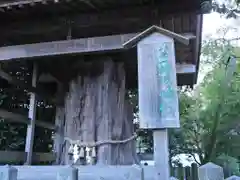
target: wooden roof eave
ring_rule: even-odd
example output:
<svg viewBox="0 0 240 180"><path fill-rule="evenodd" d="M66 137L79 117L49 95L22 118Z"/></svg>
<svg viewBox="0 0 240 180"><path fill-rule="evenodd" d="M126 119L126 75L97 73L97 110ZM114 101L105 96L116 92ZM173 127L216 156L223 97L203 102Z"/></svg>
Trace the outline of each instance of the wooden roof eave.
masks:
<svg viewBox="0 0 240 180"><path fill-rule="evenodd" d="M189 45L190 38L181 35L168 30L155 25L153 25L144 31L140 33L125 43L123 45L124 48L129 48L133 47L141 40L151 34L155 32L157 32L164 35L172 38L183 44L188 45Z"/></svg>
<svg viewBox="0 0 240 180"><path fill-rule="evenodd" d="M56 2L58 1L56 0L22 0L20 1L6 2L0 3L0 8L9 7L18 6L29 5L37 3L46 3L47 1Z"/></svg>
<svg viewBox="0 0 240 180"><path fill-rule="evenodd" d="M136 33L124 34L105 36L86 38L68 40L47 42L32 44L19 45L11 46L0 47L0 61L15 59L26 58L40 57L47 56L59 55L68 54L83 54L97 52L106 52L120 50L125 50L128 48L132 48L139 38L148 34L146 33L153 32L151 30L144 33ZM193 38L193 35L181 35L177 34L176 37L183 43L187 44L190 39ZM176 33L171 33L175 36Z"/></svg>

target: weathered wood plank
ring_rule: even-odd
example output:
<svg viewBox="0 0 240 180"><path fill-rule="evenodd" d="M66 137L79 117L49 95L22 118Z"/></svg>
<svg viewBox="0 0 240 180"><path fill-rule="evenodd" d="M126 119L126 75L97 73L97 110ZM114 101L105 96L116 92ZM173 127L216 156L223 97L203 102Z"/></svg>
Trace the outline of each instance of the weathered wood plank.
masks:
<svg viewBox="0 0 240 180"><path fill-rule="evenodd" d="M70 40L62 41L46 42L42 43L22 45L2 47L0 49L0 61L15 59L24 58L29 58L45 56L49 56L66 54L79 53L84 53L101 52L119 50L124 50L123 44L138 34L136 32L131 34L126 34L106 36L86 38ZM183 34L184 37L191 38L196 37L190 33L186 33L188 34Z"/></svg>
<svg viewBox="0 0 240 180"><path fill-rule="evenodd" d="M21 114L11 112L1 109L0 110L0 117L1 117L8 121L14 122L23 123L28 125L29 123L30 122L28 117ZM36 119L36 124L37 126L53 130L57 129L56 128L54 124L49 123L37 120Z"/></svg>
<svg viewBox="0 0 240 180"><path fill-rule="evenodd" d="M139 153L138 156L139 160L142 161L153 161L153 154L149 153Z"/></svg>
<svg viewBox="0 0 240 180"><path fill-rule="evenodd" d="M4 47L0 48L0 54L1 60L7 60L19 58L27 58L45 56L59 55L64 54L79 53L96 52L101 51L118 50L123 48L122 45L125 41L131 39L129 38L134 37L135 34L127 34L123 35L119 35L100 37L86 38L71 40L61 41L49 42L33 44L23 45Z"/></svg>
<svg viewBox="0 0 240 180"><path fill-rule="evenodd" d="M36 95L33 91L30 95L30 99L29 110L28 114L30 122L28 125L27 130L26 141L25 148L25 152L27 152L26 164L29 165L32 163L32 159L33 147L34 142L35 128L36 120L37 106ZM36 63L34 63L33 71L32 76L32 86L36 88L38 76L38 67Z"/></svg>
<svg viewBox="0 0 240 180"><path fill-rule="evenodd" d="M74 27L82 28L79 33L84 34L88 32L80 32L86 30L86 28L90 31L96 27L96 32L103 26L108 27L112 30L113 26L121 27L122 30L126 25L133 25L131 29L135 28L137 30L144 25L151 24L155 24L153 20L156 19L162 19L167 17L162 11L166 11L166 7L161 5L162 6L154 6L153 4L145 5L143 6L137 6L129 8L130 7L122 7L116 10L116 8L94 13L90 12L91 13L79 13L79 12L75 15L68 17ZM48 31L52 31L64 28L66 28L66 16L61 16L51 17L51 21L45 18L39 18L36 22L36 18L29 16L29 18L23 20L16 21L9 23L6 27L4 23L1 29L1 33L3 32L12 34L13 33L20 33L27 34L42 33ZM192 17L194 11L190 12L183 12ZM177 11L173 11L172 6L171 7L171 13L178 13ZM2 9L7 10L6 4ZM183 8L186 9L186 3ZM162 12L160 13L151 13L153 12ZM181 6L177 6L176 5L177 9ZM30 2L31 0L25 0ZM180 4L184 4L182 1ZM178 18L180 16L177 14ZM120 23L115 23L117 22L122 22ZM119 25L120 24L122 25L122 27ZM30 21L26 20L29 19ZM41 1L37 0L35 1ZM31 29L31 31L28 30Z"/></svg>
<svg viewBox="0 0 240 180"><path fill-rule="evenodd" d="M15 163L24 162L26 158L27 154L26 152L10 151L0 151L0 163ZM32 159L34 163L43 162L54 161L55 159L55 154L53 153L33 153Z"/></svg>
<svg viewBox="0 0 240 180"><path fill-rule="evenodd" d="M58 106L56 107L55 120L55 124L58 128L59 129L55 132L54 143L54 151L56 154L56 162L55 160L56 165L62 165L63 163L63 159L61 157L63 153L64 155L64 150L66 150L65 146L66 146L64 139L64 135L65 125L66 122L65 121L64 115L65 111L64 107L60 106Z"/></svg>
<svg viewBox="0 0 240 180"><path fill-rule="evenodd" d="M175 55L173 39L162 35L158 33L153 33L153 34L140 41L137 46L138 50L138 68L139 100L139 110L140 128L148 129L167 128L174 128L179 127L179 116L177 92L175 59Z"/></svg>

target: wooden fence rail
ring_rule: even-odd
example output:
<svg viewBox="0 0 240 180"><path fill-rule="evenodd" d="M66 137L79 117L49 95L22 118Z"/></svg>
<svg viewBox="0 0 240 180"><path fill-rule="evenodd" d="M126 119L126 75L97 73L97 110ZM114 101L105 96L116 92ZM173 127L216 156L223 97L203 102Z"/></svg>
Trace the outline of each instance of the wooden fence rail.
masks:
<svg viewBox="0 0 240 180"><path fill-rule="evenodd" d="M27 153L26 152L10 151L0 151L0 165L11 164L17 165L21 165L21 164L25 163L26 157L27 157ZM54 153L33 153L33 164L43 164L48 163L52 164L52 162L54 162L56 158Z"/></svg>
<svg viewBox="0 0 240 180"><path fill-rule="evenodd" d="M28 125L30 122L29 118L27 116L20 114L7 111L3 109L0 109L0 117L1 117L6 120L12 122L16 122L26 124ZM55 125L50 123L38 120L36 120L36 126L42 127L48 129L52 130L56 130L57 129Z"/></svg>

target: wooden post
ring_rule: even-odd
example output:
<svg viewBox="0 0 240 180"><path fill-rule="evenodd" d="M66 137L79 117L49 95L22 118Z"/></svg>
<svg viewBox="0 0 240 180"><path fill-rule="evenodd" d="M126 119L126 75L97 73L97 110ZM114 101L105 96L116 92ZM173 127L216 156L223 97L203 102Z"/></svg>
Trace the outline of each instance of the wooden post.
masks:
<svg viewBox="0 0 240 180"><path fill-rule="evenodd" d="M160 180L160 179L164 180L168 180L170 176L169 163L169 158L168 139L168 133L167 129L163 129L161 130L155 130L153 131L154 145L154 157L156 176L156 180Z"/></svg>
<svg viewBox="0 0 240 180"><path fill-rule="evenodd" d="M198 167L196 163L192 163L191 166L191 172L192 180L198 179Z"/></svg>
<svg viewBox="0 0 240 180"><path fill-rule="evenodd" d="M182 164L179 164L178 169L178 176L177 176L179 180L184 180L184 168Z"/></svg>
<svg viewBox="0 0 240 180"><path fill-rule="evenodd" d="M30 123L27 128L27 134L26 139L25 152L27 152L27 156L25 164L28 165L29 165L33 162L32 161L33 145L34 141L35 123L36 119L36 94L33 92L31 92L30 97L29 111L28 115L30 120ZM38 72L37 68L37 64L34 63L32 77L32 86L35 87L36 87L37 81Z"/></svg>
<svg viewBox="0 0 240 180"><path fill-rule="evenodd" d="M192 179L191 174L191 167L187 166L186 168L185 166L185 179L187 180L195 180L193 179Z"/></svg>
<svg viewBox="0 0 240 180"><path fill-rule="evenodd" d="M1 166L0 169L0 180L17 180L17 169L8 165L4 166Z"/></svg>

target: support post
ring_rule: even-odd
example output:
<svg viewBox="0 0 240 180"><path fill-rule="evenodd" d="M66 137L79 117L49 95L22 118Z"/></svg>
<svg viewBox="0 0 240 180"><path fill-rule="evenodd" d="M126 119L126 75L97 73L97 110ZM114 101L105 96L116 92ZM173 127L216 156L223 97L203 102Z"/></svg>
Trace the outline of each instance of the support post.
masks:
<svg viewBox="0 0 240 180"><path fill-rule="evenodd" d="M30 123L27 128L27 134L26 139L25 152L27 153L27 157L26 160L25 165L29 165L33 162L32 161L33 145L34 141L35 123L36 119L36 94L33 92L31 92L30 97L29 111L28 115L30 120ZM36 87L37 81L38 72L37 68L37 64L35 62L33 66L32 81L32 86L35 87Z"/></svg>
<svg viewBox="0 0 240 180"><path fill-rule="evenodd" d="M156 173L155 178L156 176L155 180L169 180L170 176L169 164L169 160L168 137L168 133L167 129L158 129L160 130L155 130L153 131L154 149L154 153L155 171Z"/></svg>
<svg viewBox="0 0 240 180"><path fill-rule="evenodd" d="M0 169L0 180L17 180L17 169L11 166L7 165L5 166L1 166Z"/></svg>

